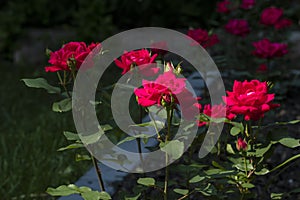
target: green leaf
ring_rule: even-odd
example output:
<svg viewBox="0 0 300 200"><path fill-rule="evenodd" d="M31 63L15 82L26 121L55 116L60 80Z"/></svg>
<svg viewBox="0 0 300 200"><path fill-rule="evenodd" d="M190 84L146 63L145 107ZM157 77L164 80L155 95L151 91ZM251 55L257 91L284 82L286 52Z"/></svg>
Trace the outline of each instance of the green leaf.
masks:
<svg viewBox="0 0 300 200"><path fill-rule="evenodd" d="M255 152L255 156L257 157L261 157L271 148L272 144L271 142L268 146L260 148L260 147L257 148Z"/></svg>
<svg viewBox="0 0 300 200"><path fill-rule="evenodd" d="M233 137L234 136L238 135L241 131L241 129L237 127L233 126L230 131L230 133Z"/></svg>
<svg viewBox="0 0 300 200"><path fill-rule="evenodd" d="M276 122L275 124L281 125L294 124L300 123L300 120L291 120L293 121L283 122Z"/></svg>
<svg viewBox="0 0 300 200"><path fill-rule="evenodd" d="M71 98L68 98L64 99L58 102L54 102L52 106L52 110L55 112L66 112L71 110L72 108L72 100Z"/></svg>
<svg viewBox="0 0 300 200"><path fill-rule="evenodd" d="M189 190L185 189L181 189L177 188L173 190L174 192L179 194L184 195L188 194Z"/></svg>
<svg viewBox="0 0 300 200"><path fill-rule="evenodd" d="M73 194L79 194L80 192L78 191L78 187L72 184L68 185L69 186L65 185L62 185L56 188L51 188L51 187L46 190L47 193L53 196L67 196Z"/></svg>
<svg viewBox="0 0 300 200"><path fill-rule="evenodd" d="M140 134L133 136L129 136L125 138L116 144L119 145L120 145L120 144L134 140L138 138L142 138L144 141L144 139L148 139L150 136L151 138L151 136L144 134Z"/></svg>
<svg viewBox="0 0 300 200"><path fill-rule="evenodd" d="M299 142L300 140L298 139L292 138L286 137L288 138L283 138L278 141L280 143L285 146L289 147L290 148L294 148L300 146L300 142Z"/></svg>
<svg viewBox="0 0 300 200"><path fill-rule="evenodd" d="M73 133L68 131L64 131L63 133L67 140L73 141L74 140L80 140L80 138L78 134L77 133Z"/></svg>
<svg viewBox="0 0 300 200"><path fill-rule="evenodd" d="M137 194L136 196L132 197L125 197L125 200L138 200L141 195L141 193Z"/></svg>
<svg viewBox="0 0 300 200"><path fill-rule="evenodd" d="M226 151L231 154L235 154L235 152L232 147L231 144L227 144L226 147Z"/></svg>
<svg viewBox="0 0 300 200"><path fill-rule="evenodd" d="M80 195L82 196L84 200L98 200L100 199L99 194L99 192L95 191L87 191L89 192L85 192Z"/></svg>
<svg viewBox="0 0 300 200"><path fill-rule="evenodd" d="M253 188L256 186L250 183L243 183L241 186L244 188Z"/></svg>
<svg viewBox="0 0 300 200"><path fill-rule="evenodd" d="M255 174L258 175L264 175L269 173L271 171L267 170L269 169L263 168L259 171L256 171Z"/></svg>
<svg viewBox="0 0 300 200"><path fill-rule="evenodd" d="M210 176L211 175L219 174L222 170L220 169L208 169L210 170L206 170L205 173Z"/></svg>
<svg viewBox="0 0 300 200"><path fill-rule="evenodd" d="M209 196L216 195L216 189L211 183L207 183L209 184L204 188L195 188L195 190L201 193L206 196Z"/></svg>
<svg viewBox="0 0 300 200"><path fill-rule="evenodd" d="M169 141L168 143L161 147L161 149L162 151L167 153L171 158L176 160L177 159L181 157L184 152L184 143L178 140L171 140L173 141Z"/></svg>
<svg viewBox="0 0 300 200"><path fill-rule="evenodd" d="M153 178L139 178L137 181L137 183L145 186L154 186L155 184L155 179Z"/></svg>
<svg viewBox="0 0 300 200"><path fill-rule="evenodd" d="M198 175L197 175L188 181L190 182L188 183L197 183L202 181L206 178L204 177L202 177Z"/></svg>
<svg viewBox="0 0 300 200"><path fill-rule="evenodd" d="M271 193L271 195L270 196L272 200L274 199L275 200L282 199L283 195L283 193Z"/></svg>
<svg viewBox="0 0 300 200"><path fill-rule="evenodd" d="M85 144L92 144L96 142L103 136L104 132L102 129L98 129L100 130L97 132L86 136L80 135L81 141Z"/></svg>
<svg viewBox="0 0 300 200"><path fill-rule="evenodd" d="M89 155L85 155L77 154L75 156L75 161L78 161L76 162L86 160L91 160L91 157Z"/></svg>
<svg viewBox="0 0 300 200"><path fill-rule="evenodd" d="M212 161L212 165L217 168L224 170L225 170L225 168L215 161Z"/></svg>
<svg viewBox="0 0 300 200"><path fill-rule="evenodd" d="M52 85L48 84L47 80L43 78L37 78L35 79L22 79L20 80L24 81L25 85L29 87L36 88L41 88L47 90L48 93L60 93L61 91L62 90L58 87L50 86Z"/></svg>
<svg viewBox="0 0 300 200"><path fill-rule="evenodd" d="M81 143L74 143L72 144L71 144L65 147L59 148L58 151L62 151L72 149L81 148L85 146Z"/></svg>

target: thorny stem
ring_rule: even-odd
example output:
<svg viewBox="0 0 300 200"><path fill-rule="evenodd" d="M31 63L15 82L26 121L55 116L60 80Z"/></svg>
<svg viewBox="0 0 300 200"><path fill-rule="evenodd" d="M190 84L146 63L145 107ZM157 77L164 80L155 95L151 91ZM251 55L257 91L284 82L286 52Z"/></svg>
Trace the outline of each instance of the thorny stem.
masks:
<svg viewBox="0 0 300 200"><path fill-rule="evenodd" d="M60 83L64 89L70 99L71 96L69 92L66 87L66 74L65 73L67 72L64 71L64 78L63 80L59 72L57 72L58 80L59 78Z"/></svg>
<svg viewBox="0 0 300 200"><path fill-rule="evenodd" d="M165 154L165 163L166 165L165 170L165 174L164 191L164 200L167 200L168 198L168 184L169 172L168 161L169 159L167 151ZM172 118L173 114L173 110L171 106L167 106L166 111L167 109L167 133L165 139L165 145L167 145L168 139L169 141L171 126Z"/></svg>
<svg viewBox="0 0 300 200"><path fill-rule="evenodd" d="M98 165L96 158L92 155L91 154L93 164L95 168L99 183L99 184L101 191L105 191L104 183L102 177L101 171Z"/></svg>
<svg viewBox="0 0 300 200"><path fill-rule="evenodd" d="M138 151L141 163L142 169L143 171L144 169L144 162L142 154L141 142L141 138L136 138L137 145L138 147ZM140 106L140 110L139 123L142 123L143 114L143 110L142 106Z"/></svg>

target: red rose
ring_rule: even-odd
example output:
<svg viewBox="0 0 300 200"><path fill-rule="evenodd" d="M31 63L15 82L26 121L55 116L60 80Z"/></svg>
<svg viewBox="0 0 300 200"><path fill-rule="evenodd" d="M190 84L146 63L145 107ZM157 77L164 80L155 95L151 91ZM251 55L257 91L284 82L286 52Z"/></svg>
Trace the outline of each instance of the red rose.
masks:
<svg viewBox="0 0 300 200"><path fill-rule="evenodd" d="M171 70L160 75L156 80L151 82L149 81L143 80L143 88L135 89L134 92L137 97L138 101L140 105L145 107L154 105L156 105L154 104L161 105L163 99L165 103L171 103L172 98L174 101L172 102L178 103L176 96L178 94L185 90L185 83L186 79L184 78L177 78L175 75Z"/></svg>
<svg viewBox="0 0 300 200"><path fill-rule="evenodd" d="M276 22L274 26L276 30L277 29L280 29L288 27L292 25L292 21L289 19L280 19L280 20Z"/></svg>
<svg viewBox="0 0 300 200"><path fill-rule="evenodd" d="M230 12L230 8L229 10L228 5L232 4L229 2L231 1L225 0L221 2L218 2L217 5L217 12L222 13L228 13Z"/></svg>
<svg viewBox="0 0 300 200"><path fill-rule="evenodd" d="M90 52L98 45L100 44L96 43L93 43L88 46L83 42L70 42L66 44L63 47L57 51L53 52L50 53L50 58L48 62L53 65L45 67L45 71L48 72L53 72L62 70L65 71L70 71L72 66L73 67L74 67L78 70L85 59Z"/></svg>
<svg viewBox="0 0 300 200"><path fill-rule="evenodd" d="M268 59L276 57L280 57L288 53L287 46L286 44L278 43L271 43L268 39L264 39L257 42L254 42L253 45L256 49L251 53L254 55L261 58L266 58Z"/></svg>
<svg viewBox="0 0 300 200"><path fill-rule="evenodd" d="M236 117L236 115L230 112L230 111L225 105L221 104L211 106L210 104L206 104L205 106L204 104L203 112L204 114L212 118L222 118L226 117L227 119L231 120ZM198 126L203 126L207 124L206 122L200 122L199 121ZM226 113L226 116L222 115L225 113Z"/></svg>
<svg viewBox="0 0 300 200"><path fill-rule="evenodd" d="M145 75L146 76L152 76L158 73L159 70L160 69L155 67L149 66L149 68L144 64L147 64L154 63L155 59L157 56L157 54L155 54L152 56L151 56L149 51L145 49L141 49L143 50L138 50L134 51L126 52L121 56L121 60L115 60L115 64L120 68L123 69L122 75L131 70L131 68L135 67L136 66L145 65L140 67L139 67L141 74Z"/></svg>
<svg viewBox="0 0 300 200"><path fill-rule="evenodd" d="M273 7L269 7L269 8L264 9L261 14L260 22L265 25L275 25L276 21L277 23L280 18L281 18L283 14L283 10L280 8Z"/></svg>
<svg viewBox="0 0 300 200"><path fill-rule="evenodd" d="M243 9L251 9L255 4L255 0L242 0L242 4L239 6Z"/></svg>
<svg viewBox="0 0 300 200"><path fill-rule="evenodd" d="M144 107L152 106L153 105L158 104L156 105L161 105L161 101L163 93L164 94L168 94L169 92L168 88L162 85L158 84L154 82L143 81L143 88L139 88L134 90L135 95L137 96L138 104L139 104Z"/></svg>
<svg viewBox="0 0 300 200"><path fill-rule="evenodd" d="M275 94L268 94L267 82L261 82L258 80L251 80L250 82L246 81L242 82L238 81L234 81L233 92L227 91L227 96L222 98L229 108L231 113L236 114L240 114L244 115L244 120L257 120L263 117L265 112L270 110L279 106L279 104L272 104L271 102L274 98Z"/></svg>
<svg viewBox="0 0 300 200"><path fill-rule="evenodd" d="M187 34L190 37L196 41L202 46L205 48L211 47L212 46L219 42L219 40L216 34L208 35L208 32L206 30L200 29L196 29L192 30L189 30Z"/></svg>
<svg viewBox="0 0 300 200"><path fill-rule="evenodd" d="M242 19L232 19L225 25L225 29L230 33L239 36L243 36L247 35L250 31L249 26L247 21Z"/></svg>
<svg viewBox="0 0 300 200"><path fill-rule="evenodd" d="M238 138L236 145L237 150L240 151L245 151L247 148L247 143L244 139L240 138Z"/></svg>

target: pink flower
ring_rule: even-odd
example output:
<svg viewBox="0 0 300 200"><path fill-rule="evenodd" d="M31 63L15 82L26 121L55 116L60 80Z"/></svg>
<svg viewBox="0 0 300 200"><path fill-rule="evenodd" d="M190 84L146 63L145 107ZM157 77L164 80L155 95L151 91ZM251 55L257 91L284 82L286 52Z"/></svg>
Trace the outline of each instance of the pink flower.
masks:
<svg viewBox="0 0 300 200"><path fill-rule="evenodd" d="M248 146L246 141L244 139L240 138L238 138L236 145L237 150L240 151L246 151L247 150L247 146Z"/></svg>
<svg viewBox="0 0 300 200"><path fill-rule="evenodd" d="M47 72L66 71L70 71L71 67L75 67L76 70L78 70L85 59L88 55L95 47L99 45L99 43L92 43L88 46L83 42L70 42L66 44L63 47L57 51L53 52L50 53L50 58L48 62L53 65L45 67L45 71Z"/></svg>
<svg viewBox="0 0 300 200"><path fill-rule="evenodd" d="M276 21L277 23L280 18L281 18L283 14L283 10L280 8L273 7L269 7L269 8L264 9L261 14L260 23L264 24L265 25L275 25Z"/></svg>
<svg viewBox="0 0 300 200"><path fill-rule="evenodd" d="M234 81L233 92L227 91L227 96L223 97L224 103L225 101L229 108L231 113L236 114L240 114L244 115L244 120L257 120L264 117L264 113L274 108L279 107L279 104L274 104L270 101L274 100L275 94L268 94L268 88L266 82L261 82L258 80L251 80L250 82L246 81L242 82L238 81Z"/></svg>
<svg viewBox="0 0 300 200"><path fill-rule="evenodd" d="M189 30L187 34L190 37L196 41L202 46L205 48L211 47L212 46L219 42L218 36L216 34L208 35L208 32L206 30L200 29L196 29L192 30Z"/></svg>
<svg viewBox="0 0 300 200"><path fill-rule="evenodd" d="M115 60L115 64L120 68L123 69L122 75L129 71L134 67L137 66L144 65L139 68L141 73L142 74L146 76L152 76L158 73L159 69L159 68L151 66L145 66L145 64L149 64L154 63L156 56L157 58L157 53L152 56L150 54L148 50L144 49L140 50L138 50L134 51L126 52L121 56L121 60Z"/></svg>
<svg viewBox="0 0 300 200"><path fill-rule="evenodd" d="M255 0L242 0L242 4L239 6L243 9L251 9L255 4Z"/></svg>
<svg viewBox="0 0 300 200"><path fill-rule="evenodd" d="M170 70L158 76L158 77L155 81L155 83L160 84L166 87L174 94L178 94L184 90L186 85L185 81L187 80L184 78L177 78L174 73Z"/></svg>
<svg viewBox="0 0 300 200"><path fill-rule="evenodd" d="M289 19L280 19L280 20L276 22L274 26L276 30L277 29L280 29L285 28L291 26L293 22Z"/></svg>
<svg viewBox="0 0 300 200"><path fill-rule="evenodd" d="M228 5L232 4L229 2L231 1L225 0L224 1L218 2L217 5L217 12L222 13L228 13L230 12L230 8L229 10Z"/></svg>
<svg viewBox="0 0 300 200"><path fill-rule="evenodd" d="M243 36L247 35L250 31L249 26L247 21L242 19L232 19L225 25L225 29L230 33L239 36Z"/></svg>
<svg viewBox="0 0 300 200"><path fill-rule="evenodd" d="M253 45L256 49L251 53L254 55L261 58L266 58L268 59L276 57L281 57L286 54L288 53L287 46L286 44L276 43L271 43L268 39L264 39L253 43Z"/></svg>
<svg viewBox="0 0 300 200"><path fill-rule="evenodd" d="M230 112L229 108L227 108L224 104L220 104L211 106L210 104L206 104L205 106L204 104L203 112L204 114L212 118L216 118L214 119L221 118L226 118L230 120L231 120L236 117L236 115ZM198 126L203 126L207 124L207 122L203 122L199 121ZM225 112L225 116L223 115Z"/></svg>

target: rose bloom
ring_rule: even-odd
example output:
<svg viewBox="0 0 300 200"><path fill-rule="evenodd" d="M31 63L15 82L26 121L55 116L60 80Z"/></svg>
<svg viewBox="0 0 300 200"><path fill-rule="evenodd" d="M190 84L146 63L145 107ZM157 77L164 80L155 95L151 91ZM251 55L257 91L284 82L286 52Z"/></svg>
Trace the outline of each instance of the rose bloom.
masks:
<svg viewBox="0 0 300 200"><path fill-rule="evenodd" d="M230 12L230 8L229 10L228 5L232 4L229 2L231 1L225 0L224 1L218 2L217 5L217 12L222 13L228 13Z"/></svg>
<svg viewBox="0 0 300 200"><path fill-rule="evenodd" d="M138 104L145 107L151 106L157 104L157 105L161 105L163 99L165 103L171 103L172 98L174 103L178 103L177 97L175 96L185 90L186 83L185 85L186 78L177 78L173 72L172 71L168 71L158 76L158 78L154 81L149 81L143 80L142 84L144 88L139 88L134 90L135 95L136 95L138 100Z"/></svg>
<svg viewBox="0 0 300 200"><path fill-rule="evenodd" d="M149 64L154 63L155 59L157 56L157 54L155 54L151 56L149 51L145 49L141 49L143 50L138 50L134 51L126 52L121 56L121 60L116 59L115 62L115 63L119 68L123 69L122 75L129 71L135 66L145 65L140 67L141 73L142 74L146 76L152 76L158 73L159 69L160 68L154 67L151 64L148 69L147 65L146 67L145 64Z"/></svg>
<svg viewBox="0 0 300 200"><path fill-rule="evenodd" d="M235 114L231 113L229 109L223 104L220 104L211 106L210 104L206 104L205 106L204 104L203 112L204 114L212 118L226 118L230 120L234 119L236 116ZM198 126L203 126L207 124L207 122L198 121ZM225 113L225 117L224 115Z"/></svg>
<svg viewBox="0 0 300 200"><path fill-rule="evenodd" d="M293 22L289 19L280 19L279 21L275 23L274 27L276 28L274 29L280 29L285 28L291 26Z"/></svg>
<svg viewBox="0 0 300 200"><path fill-rule="evenodd" d="M253 43L253 45L256 49L251 53L254 55L261 58L266 58L268 59L276 57L281 57L286 54L288 53L287 46L286 44L278 43L271 43L268 39L264 39Z"/></svg>
<svg viewBox="0 0 300 200"><path fill-rule="evenodd" d="M246 141L244 139L240 138L238 138L236 145L237 150L239 151L243 151L247 150L247 146L248 146Z"/></svg>
<svg viewBox="0 0 300 200"><path fill-rule="evenodd" d="M243 9L251 9L255 4L255 0L242 0L242 4L239 6Z"/></svg>
<svg viewBox="0 0 300 200"><path fill-rule="evenodd" d="M208 35L208 32L206 30L200 29L196 29L192 30L189 30L187 34L190 37L196 41L202 46L205 48L211 47L212 46L219 42L218 36L216 34Z"/></svg>
<svg viewBox="0 0 300 200"><path fill-rule="evenodd" d="M232 19L225 25L225 29L230 33L239 36L243 36L247 35L250 31L249 26L247 21L242 19Z"/></svg>
<svg viewBox="0 0 300 200"><path fill-rule="evenodd" d="M255 80L247 81L242 82L238 81L234 81L233 92L227 91L227 96L223 97L224 102L226 102L229 108L231 113L244 115L244 120L257 120L264 117L264 113L272 109L281 106L278 104L274 104L270 102L274 100L275 94L268 94L268 88L266 82L260 82L259 80Z"/></svg>
<svg viewBox="0 0 300 200"><path fill-rule="evenodd" d="M265 25L275 25L276 21L277 23L280 18L281 18L283 14L283 10L280 8L273 7L269 7L269 8L264 9L261 14L260 23L264 24Z"/></svg>
<svg viewBox="0 0 300 200"><path fill-rule="evenodd" d="M49 66L46 66L45 69L46 72L67 71L70 71L73 64L72 62L74 62L76 69L78 70L85 59L88 55L95 47L99 45L99 43L92 43L88 46L83 42L70 42L66 44L63 47L57 51L53 52L50 53L50 58L48 62L53 65Z"/></svg>

